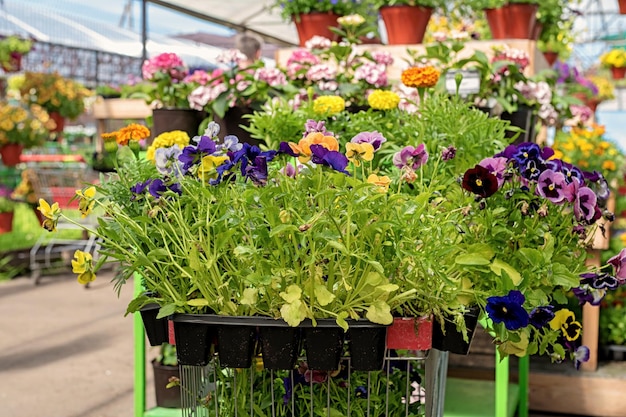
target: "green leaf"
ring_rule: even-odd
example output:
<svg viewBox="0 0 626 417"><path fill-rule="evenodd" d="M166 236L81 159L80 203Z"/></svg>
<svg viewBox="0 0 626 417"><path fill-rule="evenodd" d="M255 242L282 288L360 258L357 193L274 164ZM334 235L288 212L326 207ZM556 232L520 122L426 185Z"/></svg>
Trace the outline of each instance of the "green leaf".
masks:
<svg viewBox="0 0 626 417"><path fill-rule="evenodd" d="M345 332L347 332L349 327L347 321L345 320L348 316L348 312L342 311L337 315L336 320L337 325L342 328Z"/></svg>
<svg viewBox="0 0 626 417"><path fill-rule="evenodd" d="M157 316L157 319L167 317L174 314L176 312L177 308L176 304L172 303L165 305L161 307Z"/></svg>
<svg viewBox="0 0 626 417"><path fill-rule="evenodd" d="M518 251L521 256L526 260L529 265L539 265L543 263L543 256L542 252L536 249L532 248L520 248Z"/></svg>
<svg viewBox="0 0 626 417"><path fill-rule="evenodd" d="M257 303L258 299L258 289L256 288L247 288L243 290L243 295L240 301L242 305L254 305Z"/></svg>
<svg viewBox="0 0 626 417"><path fill-rule="evenodd" d="M385 325L393 323L393 317L390 312L390 307L385 301L379 300L374 302L371 306L367 308L366 318L372 322Z"/></svg>
<svg viewBox="0 0 626 417"><path fill-rule="evenodd" d="M295 327L299 325L306 317L306 308L304 304L299 300L295 300L294 302L285 304L280 308L281 316L290 326Z"/></svg>
<svg viewBox="0 0 626 417"><path fill-rule="evenodd" d="M508 275L515 286L519 285L522 279L521 275L514 267L507 263L496 258L495 258L490 268L497 276L502 276L502 270L506 271L507 275Z"/></svg>
<svg viewBox="0 0 626 417"><path fill-rule="evenodd" d="M337 241L333 240L332 240L328 242L329 246L330 246L336 249L340 252L345 255L347 255L349 254L348 250L345 245Z"/></svg>
<svg viewBox="0 0 626 417"><path fill-rule="evenodd" d="M455 259L455 263L461 265L486 265L490 264L490 260L481 256L476 253L467 253L459 255Z"/></svg>
<svg viewBox="0 0 626 417"><path fill-rule="evenodd" d="M196 307L203 307L209 305L209 301L203 298L197 298L195 299L191 299L187 301L187 303L189 306Z"/></svg>
<svg viewBox="0 0 626 417"><path fill-rule="evenodd" d="M580 279L578 275L571 272L568 266L558 263L554 263L552 267L553 270L552 281L555 285L560 285L567 289L578 286L580 282Z"/></svg>
<svg viewBox="0 0 626 417"><path fill-rule="evenodd" d="M315 296L317 301L320 306L325 306L332 302L335 298L335 295L329 291L324 285L320 285L316 285L314 290Z"/></svg>
<svg viewBox="0 0 626 417"><path fill-rule="evenodd" d="M288 286L284 292L280 292L280 296L288 303L292 303L298 300L300 300L302 294L302 290L301 289L298 285L293 284Z"/></svg>
<svg viewBox="0 0 626 417"><path fill-rule="evenodd" d="M221 118L223 118L228 108L229 107L228 102L227 94L222 94L216 98L212 103L212 110L215 114Z"/></svg>

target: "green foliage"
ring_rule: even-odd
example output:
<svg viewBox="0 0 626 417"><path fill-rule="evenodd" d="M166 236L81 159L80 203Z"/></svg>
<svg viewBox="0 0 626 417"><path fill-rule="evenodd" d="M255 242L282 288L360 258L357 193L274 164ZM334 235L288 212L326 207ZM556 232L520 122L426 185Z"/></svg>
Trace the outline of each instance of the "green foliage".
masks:
<svg viewBox="0 0 626 417"><path fill-rule="evenodd" d="M159 354L156 359L158 363L167 366L178 366L178 363L176 351L176 346L168 343L163 343L160 348Z"/></svg>
<svg viewBox="0 0 626 417"><path fill-rule="evenodd" d="M626 301L626 288L622 287L616 291L608 295L603 302L600 312L600 344L605 345L613 344L620 345L626 345L626 308L624 304Z"/></svg>

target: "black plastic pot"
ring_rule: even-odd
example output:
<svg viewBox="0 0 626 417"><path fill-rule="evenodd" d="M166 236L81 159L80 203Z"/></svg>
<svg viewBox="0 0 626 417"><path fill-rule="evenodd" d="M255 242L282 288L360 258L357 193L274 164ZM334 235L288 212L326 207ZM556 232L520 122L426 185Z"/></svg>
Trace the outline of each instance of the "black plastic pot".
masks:
<svg viewBox="0 0 626 417"><path fill-rule="evenodd" d="M190 138L191 138L199 134L198 130L203 120L206 116L206 112L198 111L193 109L173 108L163 108L159 109L153 109L153 126L152 131L154 138L162 133L175 130L181 130L187 132Z"/></svg>
<svg viewBox="0 0 626 417"><path fill-rule="evenodd" d="M508 120L510 124L523 130L513 143L518 144L524 142L533 142L535 137L535 132L536 116L531 108L525 107L520 107L518 110L511 113L504 112L499 116L503 120ZM506 129L505 133L505 137L512 138L518 133Z"/></svg>
<svg viewBox="0 0 626 417"><path fill-rule="evenodd" d="M153 359L152 364L154 374L155 394L156 403L157 407L170 408L181 408L181 392L180 387L176 387L166 388L171 377L180 378L179 367L175 366L164 365Z"/></svg>
<svg viewBox="0 0 626 417"><path fill-rule="evenodd" d="M349 330L351 367L355 370L364 371L374 371L382 369L385 355L385 344L387 327L380 325L373 325L370 327L351 327Z"/></svg>
<svg viewBox="0 0 626 417"><path fill-rule="evenodd" d="M253 114L254 110L253 108L243 107L232 107L227 110L223 118L216 115L213 118L220 126L219 138L223 140L226 135L236 135L240 143L246 143L257 146L262 142L258 139L252 138L250 133L245 130L244 127L250 127L250 119L244 117L244 116Z"/></svg>
<svg viewBox="0 0 626 417"><path fill-rule="evenodd" d="M209 324L190 321L183 321L186 317L182 317L174 316L174 329L178 362L183 365L198 366L204 366L208 364L210 359L211 350L216 331L214 326ZM191 315L181 315L185 316Z"/></svg>
<svg viewBox="0 0 626 417"><path fill-rule="evenodd" d="M307 363L309 369L318 370L335 370L339 368L339 364L343 353L345 334L344 330L335 324L334 320L330 320L329 324L325 326L326 322L321 320L317 320L317 327L303 327L304 333Z"/></svg>
<svg viewBox="0 0 626 417"><path fill-rule="evenodd" d="M156 319L160 308L159 304L149 304L140 309L140 313L142 317L143 322L147 337L151 346L159 346L164 343L168 343L168 319L164 318Z"/></svg>
<svg viewBox="0 0 626 417"><path fill-rule="evenodd" d="M293 370L301 350L301 329L294 327L277 326L265 327L259 327L259 336L264 368L274 370Z"/></svg>
<svg viewBox="0 0 626 417"><path fill-rule="evenodd" d="M256 344L256 330L255 326L245 325L218 325L217 332L218 354L221 366L231 368L250 368Z"/></svg>
<svg viewBox="0 0 626 417"><path fill-rule="evenodd" d="M463 339L463 334L458 331L454 322L450 320L445 320L443 324L445 335L442 331L441 323L435 318L433 323L432 348L442 351L447 351L452 353L468 355L472 341L477 326L480 309L476 306L472 306L464 315L467 330L468 342Z"/></svg>

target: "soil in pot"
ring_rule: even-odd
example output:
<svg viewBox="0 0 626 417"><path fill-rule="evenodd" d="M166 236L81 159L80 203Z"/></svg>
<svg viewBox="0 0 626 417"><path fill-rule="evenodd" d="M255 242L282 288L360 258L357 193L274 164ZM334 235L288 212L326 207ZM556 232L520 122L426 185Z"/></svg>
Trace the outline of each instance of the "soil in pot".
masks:
<svg viewBox="0 0 626 417"><path fill-rule="evenodd" d="M282 327L259 327L259 336L261 347L264 368L274 370L293 370L301 350L301 329L292 327Z"/></svg>
<svg viewBox="0 0 626 417"><path fill-rule="evenodd" d="M305 344L307 363L309 369L318 370L334 370L338 369L343 352L345 336L344 330L338 326L333 327L316 327L304 328Z"/></svg>

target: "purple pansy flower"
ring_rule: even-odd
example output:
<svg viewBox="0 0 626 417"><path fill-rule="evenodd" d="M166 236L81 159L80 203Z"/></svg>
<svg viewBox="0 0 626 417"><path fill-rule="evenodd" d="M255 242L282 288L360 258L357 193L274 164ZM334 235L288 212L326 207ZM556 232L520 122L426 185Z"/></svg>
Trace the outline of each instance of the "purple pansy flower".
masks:
<svg viewBox="0 0 626 417"><path fill-rule="evenodd" d="M415 147L408 145L398 152L394 154L393 158L393 162L395 166L401 169L406 166L416 170L426 163L428 160L429 155L423 143Z"/></svg>
<svg viewBox="0 0 626 417"><path fill-rule="evenodd" d="M588 285L593 288L598 289L617 289L620 284L617 278L606 273L584 273L580 275L581 278L580 283L583 285Z"/></svg>
<svg viewBox="0 0 626 417"><path fill-rule="evenodd" d="M340 152L328 150L328 149L321 145L311 145L310 147L312 154L312 159L311 159L313 163L328 166L332 168L337 171L347 174L346 168L349 162L346 156Z"/></svg>
<svg viewBox="0 0 626 417"><path fill-rule="evenodd" d="M216 144L210 137L206 136L201 136L200 140L196 146L186 146L179 157L179 161L183 164L183 170L186 171L192 166L200 162L200 161L203 156L210 155L216 152L217 149Z"/></svg>
<svg viewBox="0 0 626 417"><path fill-rule="evenodd" d="M352 143L368 143L372 145L375 151L380 150L381 145L387 141L383 135L377 131L371 132L362 132L353 137L351 140Z"/></svg>
<svg viewBox="0 0 626 417"><path fill-rule="evenodd" d="M537 190L538 194L555 204L563 203L572 199L572 191L567 185L565 175L559 172L555 172L549 169L543 171L538 178L538 185Z"/></svg>
<svg viewBox="0 0 626 417"><path fill-rule="evenodd" d="M294 152L292 148L290 147L288 142L284 141L280 143L278 153L281 154L286 154L293 157L297 157L299 155L298 154Z"/></svg>
<svg viewBox="0 0 626 417"><path fill-rule="evenodd" d="M579 188L575 194L574 209L574 215L578 221L587 221L588 223L592 222L596 214L596 208L597 198L595 193L589 188L584 186ZM576 182L571 183L575 184Z"/></svg>
<svg viewBox="0 0 626 417"><path fill-rule="evenodd" d="M138 195L143 195L146 190L152 181L152 179L149 179L143 182L139 182L130 188L130 190L133 194L132 198L130 199L134 201Z"/></svg>
<svg viewBox="0 0 626 417"><path fill-rule="evenodd" d="M441 156L443 161L447 161L451 160L455 158L457 149L453 146L449 146L442 151L442 155Z"/></svg>
<svg viewBox="0 0 626 417"><path fill-rule="evenodd" d="M161 175L168 176L178 176L182 174L183 169L183 165L178 159L182 152L179 146L175 145L167 148L157 148L155 152L155 165L157 170Z"/></svg>
<svg viewBox="0 0 626 417"><path fill-rule="evenodd" d="M590 357L590 351L588 347L583 345L577 348L574 354L574 365L577 370L579 369L581 364L588 361Z"/></svg>
<svg viewBox="0 0 626 417"><path fill-rule="evenodd" d="M485 158L477 164L485 168L493 175L497 178L498 182L498 188L500 188L504 182L504 175L508 162L507 158L501 157L493 157L491 158Z"/></svg>
<svg viewBox="0 0 626 417"><path fill-rule="evenodd" d="M495 323L503 323L508 330L516 330L528 326L529 322L529 314L522 306L525 301L524 295L519 290L511 290L506 296L494 296L487 298L486 312L491 320Z"/></svg>
<svg viewBox="0 0 626 417"><path fill-rule="evenodd" d="M606 292L605 290L600 290L592 288L586 285L580 287L576 287L572 289L573 294L577 297L580 305L587 303L594 306L600 305L601 302Z"/></svg>
<svg viewBox="0 0 626 417"><path fill-rule="evenodd" d="M303 138L307 136L308 134L316 132L320 132L325 136L333 136L333 133L327 131L325 125L325 121L317 121L312 119L308 119L304 126Z"/></svg>
<svg viewBox="0 0 626 417"><path fill-rule="evenodd" d="M539 329L546 327L549 323L555 316L554 311L554 306L550 305L536 307L532 310L529 316L529 323L536 328Z"/></svg>
<svg viewBox="0 0 626 417"><path fill-rule="evenodd" d="M626 284L626 249L622 249L619 253L608 260L608 264L614 266L615 276L618 280L620 285Z"/></svg>

